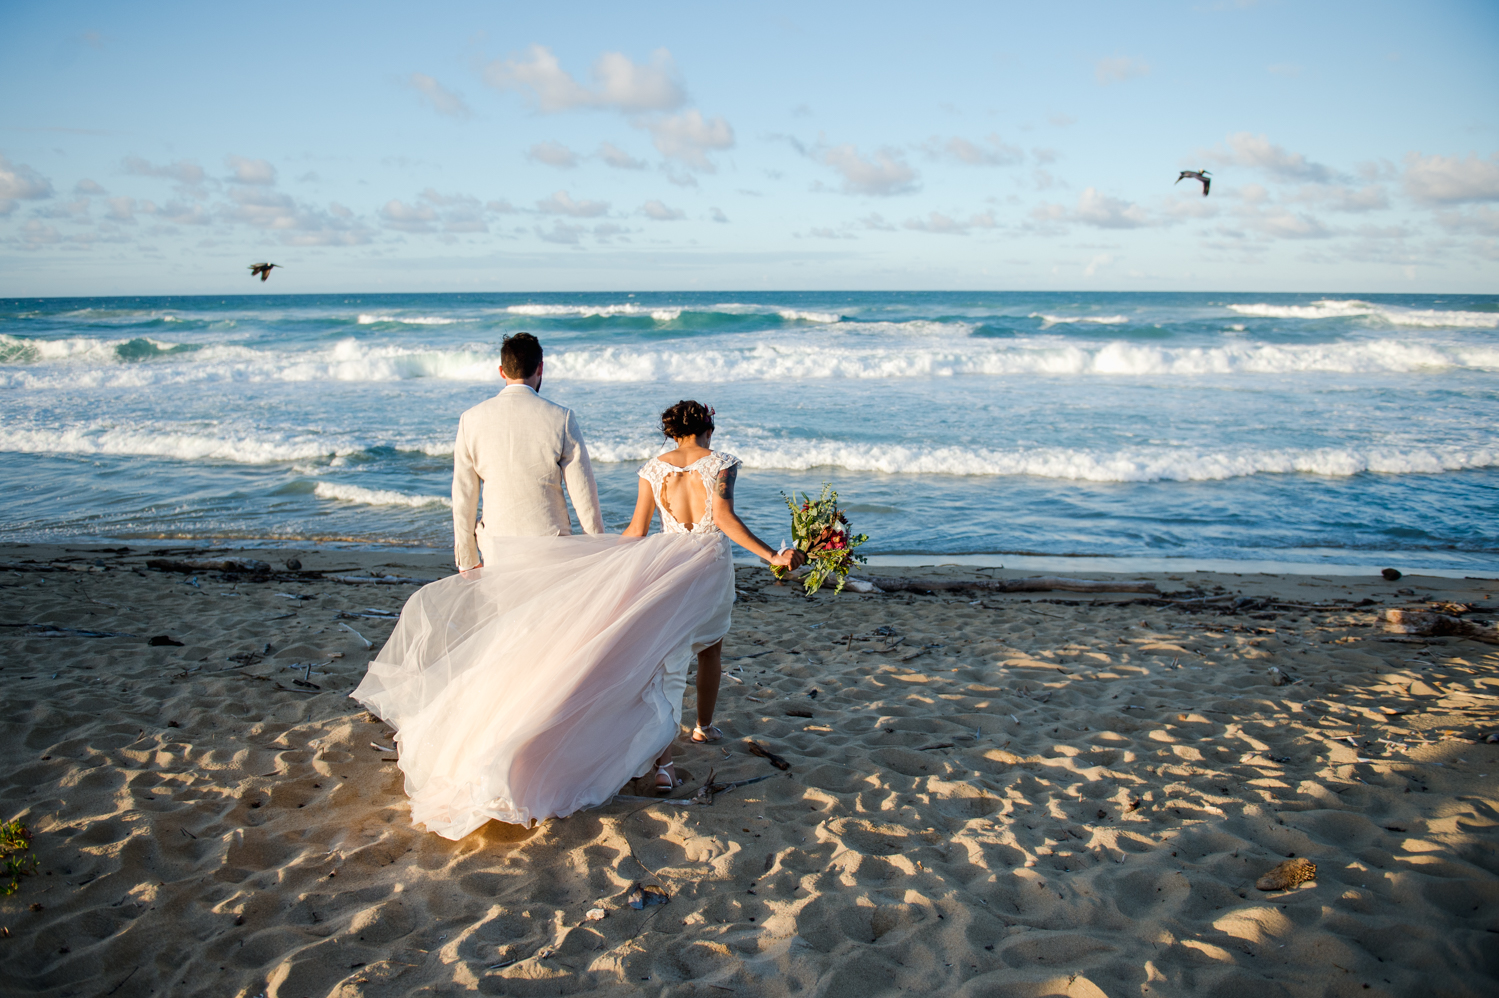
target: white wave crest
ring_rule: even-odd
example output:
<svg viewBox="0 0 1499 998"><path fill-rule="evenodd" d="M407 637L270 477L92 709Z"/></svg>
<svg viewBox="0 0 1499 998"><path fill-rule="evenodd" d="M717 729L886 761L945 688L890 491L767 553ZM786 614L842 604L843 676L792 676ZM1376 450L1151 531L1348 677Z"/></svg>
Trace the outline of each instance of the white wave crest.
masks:
<svg viewBox="0 0 1499 998"><path fill-rule="evenodd" d="M787 309L777 310L776 314L787 321L800 321L823 324L839 323L842 319L840 315L833 313Z"/></svg>
<svg viewBox="0 0 1499 998"><path fill-rule="evenodd" d="M1358 300L1344 300L1324 299L1305 305L1279 305L1262 303L1230 304L1227 308L1240 314L1258 317L1315 319L1367 317L1393 325L1426 328L1499 328L1499 313L1476 312L1456 310L1412 309L1378 305Z"/></svg>
<svg viewBox="0 0 1499 998"><path fill-rule="evenodd" d="M1499 371L1499 347L1432 344L1393 340L1305 345L1235 343L1213 348L1167 348L1116 341L1092 345L1017 340L995 345L975 345L973 340L947 346L917 348L796 346L767 343L736 350L646 350L610 348L563 351L549 359L548 376L586 380L622 380L640 382L847 379L886 379L965 375L1132 376L1184 377L1318 373L1404 373L1453 369Z"/></svg>
<svg viewBox="0 0 1499 998"><path fill-rule="evenodd" d="M1158 448L1106 452L1072 448L988 449L861 446L830 440L767 445L724 440L724 448L736 454L750 468L806 471L820 467L892 474L933 474L975 476L1026 476L1096 482L1206 481L1265 474L1304 473L1340 477L1363 473L1420 474L1499 466L1499 447L1425 447L1209 450Z"/></svg>
<svg viewBox="0 0 1499 998"><path fill-rule="evenodd" d="M1045 329L1058 324L1087 324L1110 325L1125 324L1130 320L1124 315L1094 316L1060 316L1043 313L1031 313L1028 317L1043 319L1042 328Z"/></svg>
<svg viewBox="0 0 1499 998"><path fill-rule="evenodd" d="M177 349L183 345L147 337L99 339L85 337L70 337L54 339L31 338L0 334L0 364L68 363L73 362L112 363L121 361L116 348L129 343L144 342L163 352Z"/></svg>
<svg viewBox="0 0 1499 998"><path fill-rule="evenodd" d="M631 303L597 306L548 305L534 304L509 306L505 311L512 314L542 317L568 316L587 317L604 317L620 315L648 315L656 322L665 323L675 321L682 312L682 308L651 308Z"/></svg>
<svg viewBox="0 0 1499 998"><path fill-rule="evenodd" d="M45 454L108 455L161 457L193 461L219 461L243 464L260 464L287 461L323 459L357 453L367 448L353 444L331 444L325 440L297 438L282 434L272 434L264 437L233 435L221 437L203 433L83 425L58 429L0 427L0 451Z"/></svg>
<svg viewBox="0 0 1499 998"><path fill-rule="evenodd" d="M548 378L646 383L837 379L869 380L955 376L1165 376L1175 378L1329 373L1382 374L1460 370L1499 372L1499 345L1392 338L1311 344L1267 344L1235 340L1213 347L1171 347L1121 341L1071 343L1040 337L999 341L955 336L950 325L909 323L895 340L883 335L754 337L739 344L715 346L684 343L555 349L548 357ZM388 382L415 379L498 382L498 351L490 347L439 349L361 342L351 337L329 347L290 353L261 351L235 345L216 345L152 358L149 363L128 363L112 351L62 347L52 359L0 363L0 388L29 389L133 388L195 383L318 382Z"/></svg>
<svg viewBox="0 0 1499 998"><path fill-rule="evenodd" d="M390 490L372 489L346 484L318 482L313 494L320 498L366 505L387 506L403 506L417 508L432 505L442 505L451 506L451 499L443 496L413 495Z"/></svg>
<svg viewBox="0 0 1499 998"><path fill-rule="evenodd" d="M446 325L463 321L455 318L424 316L396 316L369 314L358 314L357 319L358 324L363 325L382 323L390 323L412 325Z"/></svg>

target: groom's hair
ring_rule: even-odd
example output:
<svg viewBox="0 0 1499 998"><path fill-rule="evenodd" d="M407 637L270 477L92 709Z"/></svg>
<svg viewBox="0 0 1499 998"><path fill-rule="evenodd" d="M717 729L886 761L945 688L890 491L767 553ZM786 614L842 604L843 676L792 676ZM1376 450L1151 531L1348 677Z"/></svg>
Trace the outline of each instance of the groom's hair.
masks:
<svg viewBox="0 0 1499 998"><path fill-rule="evenodd" d="M506 377L518 380L528 378L535 374L543 359L543 352L539 341L530 333L522 332L505 337L501 349L501 369Z"/></svg>

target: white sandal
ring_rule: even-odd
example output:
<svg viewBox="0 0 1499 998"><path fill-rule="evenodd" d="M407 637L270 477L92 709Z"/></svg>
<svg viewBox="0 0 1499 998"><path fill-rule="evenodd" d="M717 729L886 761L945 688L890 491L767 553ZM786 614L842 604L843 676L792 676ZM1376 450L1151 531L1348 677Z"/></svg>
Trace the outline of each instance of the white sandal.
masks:
<svg viewBox="0 0 1499 998"><path fill-rule="evenodd" d="M663 765L656 766L656 775L655 790L658 796L664 796L669 794L677 788L683 785L685 781L676 776L674 762L669 762ZM664 776L668 784L663 785L662 780Z"/></svg>
<svg viewBox="0 0 1499 998"><path fill-rule="evenodd" d="M694 743L716 743L724 738L723 732L711 723L705 730L701 725L695 725L691 738Z"/></svg>

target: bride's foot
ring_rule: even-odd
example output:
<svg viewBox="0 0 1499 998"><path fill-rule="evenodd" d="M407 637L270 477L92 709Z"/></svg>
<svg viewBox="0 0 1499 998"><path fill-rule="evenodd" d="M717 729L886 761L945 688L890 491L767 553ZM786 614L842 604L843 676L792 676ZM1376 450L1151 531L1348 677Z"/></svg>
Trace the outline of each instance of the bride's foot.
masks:
<svg viewBox="0 0 1499 998"><path fill-rule="evenodd" d="M695 725L691 738L694 743L714 743L720 741L724 737L722 731L714 725L710 724L706 729L699 725Z"/></svg>
<svg viewBox="0 0 1499 998"><path fill-rule="evenodd" d="M666 796L685 782L677 777L673 762L669 762L656 766L655 788L658 796Z"/></svg>

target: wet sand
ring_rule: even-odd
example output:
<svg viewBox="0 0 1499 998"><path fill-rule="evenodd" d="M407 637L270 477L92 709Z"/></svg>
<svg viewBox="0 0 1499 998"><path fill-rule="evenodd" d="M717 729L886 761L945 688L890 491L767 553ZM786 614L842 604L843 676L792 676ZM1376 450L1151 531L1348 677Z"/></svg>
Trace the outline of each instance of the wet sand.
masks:
<svg viewBox="0 0 1499 998"><path fill-rule="evenodd" d="M412 588L292 577L252 583L211 571L188 575L145 568L150 552L11 545L0 551L1 818L29 825L41 867L0 903L4 993L47 995L313 996L494 994L843 995L1490 995L1499 969L1499 746L1499 647L1459 638L1389 641L1381 611L1448 600L1494 606L1498 581L1408 577L1398 580L1204 573L1147 576L1178 598L1242 594L1252 601L1165 605L1131 594L804 594L743 567L717 723L731 736L718 748L680 743L679 770L690 784L773 775L700 807L623 802L528 829L491 823L456 844L412 827L387 727L347 698ZM226 552L309 569L436 578L451 570L445 556L342 551ZM1317 878L1290 891L1257 891L1255 879L1292 854L1317 863ZM921 578L1007 578L1029 573L941 567L879 571ZM671 903L635 911L624 900L636 881L664 887ZM785 774L745 751L743 738L755 738L792 764Z"/></svg>

